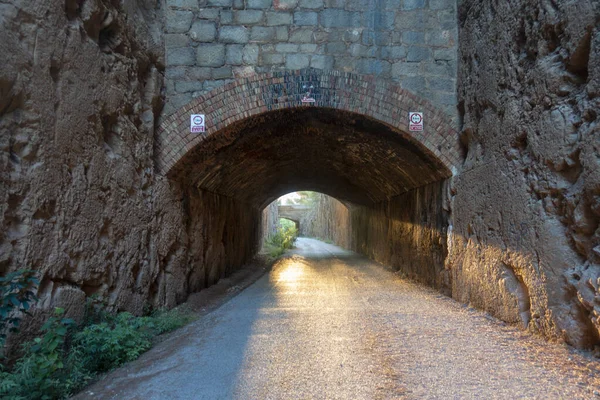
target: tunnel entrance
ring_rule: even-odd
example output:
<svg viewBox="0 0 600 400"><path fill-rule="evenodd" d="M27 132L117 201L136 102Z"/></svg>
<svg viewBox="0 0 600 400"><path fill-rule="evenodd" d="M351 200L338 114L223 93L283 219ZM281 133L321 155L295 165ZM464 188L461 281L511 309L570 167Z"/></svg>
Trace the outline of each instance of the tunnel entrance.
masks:
<svg viewBox="0 0 600 400"><path fill-rule="evenodd" d="M267 74L237 81L198 98L164 121L158 132L156 152L157 170L181 187L190 204L202 202L201 197L209 194L231 205L237 214L252 215L223 228L224 233L220 245L224 253L243 242L246 250L234 261L225 260L221 275L234 268L236 263L256 251L266 217L263 210L280 195L299 190L310 190L331 196L343 203L347 210L336 234L341 245L364 254L433 286L442 287L450 281L443 268L446 249L447 209L444 204L445 182L453 173L460 157L457 135L450 119L422 99L387 82L364 76L331 72L301 71L294 73ZM424 131L411 132L407 128L408 111L422 111L427 117ZM205 114L206 132L201 134L189 132L190 114ZM314 101L307 104L302 101L309 94ZM214 215L222 213L217 203ZM192 207L188 218L195 220ZM307 84L313 92L306 93Z"/></svg>

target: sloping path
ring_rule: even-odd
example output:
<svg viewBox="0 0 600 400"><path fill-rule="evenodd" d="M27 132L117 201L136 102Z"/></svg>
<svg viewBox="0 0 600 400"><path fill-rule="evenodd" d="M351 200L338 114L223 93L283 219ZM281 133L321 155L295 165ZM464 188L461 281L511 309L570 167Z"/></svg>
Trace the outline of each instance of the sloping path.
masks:
<svg viewBox="0 0 600 400"><path fill-rule="evenodd" d="M433 291L402 280L379 265L348 251L311 239L299 239L293 255L279 262L272 271L218 309L185 328L134 362L114 372L80 394L78 398L109 399L495 399L600 399L600 364L565 347L545 342L462 305Z"/></svg>

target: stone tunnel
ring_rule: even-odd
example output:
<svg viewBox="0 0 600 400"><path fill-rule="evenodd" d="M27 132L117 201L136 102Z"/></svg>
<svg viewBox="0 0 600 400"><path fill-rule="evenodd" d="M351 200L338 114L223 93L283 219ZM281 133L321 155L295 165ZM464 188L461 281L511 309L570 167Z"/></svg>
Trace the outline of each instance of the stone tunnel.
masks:
<svg viewBox="0 0 600 400"><path fill-rule="evenodd" d="M141 313L145 306L172 307L238 269L256 254L262 233L263 209L282 194L298 190L318 191L338 199L327 207L340 223L328 225L335 242L506 321L583 348L600 344L600 164L597 115L600 104L600 34L597 27L598 5L592 0L573 2L410 0L197 0L53 1L33 4L17 1L2 4L0 79L0 275L24 266L40 271L38 314L60 305L73 315L81 314L85 298L96 294L112 309ZM408 112L423 112L423 130L410 130ZM205 132L190 131L190 115L204 115Z"/></svg>

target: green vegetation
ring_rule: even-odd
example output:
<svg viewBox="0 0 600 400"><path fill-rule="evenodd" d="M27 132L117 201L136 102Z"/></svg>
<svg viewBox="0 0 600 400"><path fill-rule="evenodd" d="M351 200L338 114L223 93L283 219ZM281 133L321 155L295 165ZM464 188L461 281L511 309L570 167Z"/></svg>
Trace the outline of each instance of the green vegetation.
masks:
<svg viewBox="0 0 600 400"><path fill-rule="evenodd" d="M7 332L16 332L23 315L27 315L32 304L38 300L33 291L39 284L38 280L35 276L35 271L29 270L21 270L10 273L3 277L0 277L0 349L3 347Z"/></svg>
<svg viewBox="0 0 600 400"><path fill-rule="evenodd" d="M286 249L292 248L298 236L298 232L293 222L285 219L280 219L280 225L275 235L268 240L265 246L268 254L273 257L278 257L284 253Z"/></svg>
<svg viewBox="0 0 600 400"><path fill-rule="evenodd" d="M311 206L315 204L318 200L319 196L319 192L305 191L300 191L296 192L297 198L288 198L285 204L294 205L302 205Z"/></svg>
<svg viewBox="0 0 600 400"><path fill-rule="evenodd" d="M78 325L71 319L63 318L64 310L57 308L41 329L42 336L29 343L23 345L23 354L10 369L0 362L0 398L13 400L22 399L57 399L66 398L87 384L99 373L108 371L136 358L151 347L153 340L157 335L174 330L192 321L195 317L192 311L182 308L165 311L156 311L141 317L136 317L126 312L115 314L106 312L90 299L83 324ZM0 283L2 307L7 307L0 316L0 327L14 331L19 325L15 321L15 310L27 311L33 301L37 300L32 291L38 283L31 271L19 271L5 277ZM12 304L13 308L7 306L7 301Z"/></svg>

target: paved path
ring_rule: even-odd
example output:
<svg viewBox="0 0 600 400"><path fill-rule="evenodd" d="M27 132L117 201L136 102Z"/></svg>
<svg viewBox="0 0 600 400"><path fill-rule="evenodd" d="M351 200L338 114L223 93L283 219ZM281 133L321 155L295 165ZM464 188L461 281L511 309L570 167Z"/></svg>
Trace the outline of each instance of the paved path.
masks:
<svg viewBox="0 0 600 400"><path fill-rule="evenodd" d="M549 344L459 304L431 290L406 282L377 264L355 254L312 239L300 239L292 256L279 262L272 271L218 309L185 328L131 364L114 372L81 394L78 398L135 399L521 399L600 399L600 365L559 345Z"/></svg>

